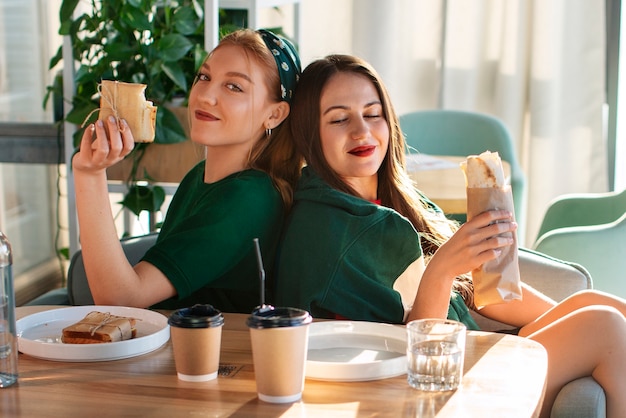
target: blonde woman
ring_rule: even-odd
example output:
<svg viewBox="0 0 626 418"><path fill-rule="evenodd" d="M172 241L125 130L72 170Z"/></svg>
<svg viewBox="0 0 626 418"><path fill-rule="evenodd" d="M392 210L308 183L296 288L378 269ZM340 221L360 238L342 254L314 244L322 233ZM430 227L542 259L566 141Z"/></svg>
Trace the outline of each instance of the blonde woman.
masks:
<svg viewBox="0 0 626 418"><path fill-rule="evenodd" d="M284 126L290 112L290 101L300 70L299 58L293 46L286 40L268 31L241 30L226 36L209 55L197 74L189 95L190 131L191 140L206 147L206 159L193 168L181 182L173 198L157 241L138 264L133 266L127 261L117 236L108 196L106 169L124 158L134 148L133 136L124 120L120 124L113 118L90 126L83 136L79 152L73 158L77 208L83 257L90 288L96 304L147 307L155 305L170 308L198 303L211 303L222 311L250 312L259 302L258 272L253 239L259 238L268 268L272 266L276 247L286 211L291 203L292 189L299 173L300 161L295 155L291 140Z"/></svg>

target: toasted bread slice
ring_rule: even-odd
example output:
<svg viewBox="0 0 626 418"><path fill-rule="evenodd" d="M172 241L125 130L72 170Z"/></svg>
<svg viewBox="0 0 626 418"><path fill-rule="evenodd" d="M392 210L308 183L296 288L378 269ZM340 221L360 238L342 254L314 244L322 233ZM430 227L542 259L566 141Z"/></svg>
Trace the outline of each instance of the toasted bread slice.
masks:
<svg viewBox="0 0 626 418"><path fill-rule="evenodd" d="M136 337L135 318L124 317L96 311L93 311L86 315L82 320L63 329L61 339L63 343L76 344L85 344L104 343L121 341L130 339Z"/></svg>

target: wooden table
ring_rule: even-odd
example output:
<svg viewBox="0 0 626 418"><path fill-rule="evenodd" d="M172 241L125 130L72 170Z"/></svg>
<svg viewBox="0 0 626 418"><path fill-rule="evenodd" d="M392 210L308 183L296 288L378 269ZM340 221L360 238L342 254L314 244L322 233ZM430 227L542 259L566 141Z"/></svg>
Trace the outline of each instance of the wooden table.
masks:
<svg viewBox="0 0 626 418"><path fill-rule="evenodd" d="M547 367L547 353L538 343L515 336L480 332L468 332L464 380L461 388L452 393L430 394L413 389L406 383L406 376L367 382L323 382L306 379L302 402L287 405L267 404L257 399L248 329L245 325L246 314L226 314L222 342L220 375L214 381L199 383L183 382L177 379L170 341L154 352L133 358L106 362L74 363L47 361L20 354L18 384L0 391L0 415L16 417L71 416L124 416L177 417L187 416L236 417L359 417L363 416L390 417L536 417L543 399ZM50 307L31 307L17 308L18 317Z"/></svg>
<svg viewBox="0 0 626 418"><path fill-rule="evenodd" d="M417 188L442 209L445 213L454 214L465 214L467 210L466 205L466 185L464 175L459 165L467 157L451 156L435 156L423 154L408 154L406 162L408 174L416 182ZM504 161L502 163L506 178L510 178L510 164Z"/></svg>

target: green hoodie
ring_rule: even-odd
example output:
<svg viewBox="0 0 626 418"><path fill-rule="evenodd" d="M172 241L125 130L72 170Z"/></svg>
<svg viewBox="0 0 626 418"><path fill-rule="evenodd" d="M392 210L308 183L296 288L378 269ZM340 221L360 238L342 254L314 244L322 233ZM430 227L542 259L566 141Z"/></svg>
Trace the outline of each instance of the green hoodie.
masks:
<svg viewBox="0 0 626 418"><path fill-rule="evenodd" d="M308 166L303 172L294 197L294 204L287 221L279 251L275 288L276 304L282 306L293 306L309 310L314 317L327 318L340 318L391 323L403 323L405 313L400 294L393 287L395 281L409 266L422 255L419 236L410 221L394 210L344 193L330 187ZM448 318L465 322L469 329L478 329L458 294L452 294Z"/></svg>

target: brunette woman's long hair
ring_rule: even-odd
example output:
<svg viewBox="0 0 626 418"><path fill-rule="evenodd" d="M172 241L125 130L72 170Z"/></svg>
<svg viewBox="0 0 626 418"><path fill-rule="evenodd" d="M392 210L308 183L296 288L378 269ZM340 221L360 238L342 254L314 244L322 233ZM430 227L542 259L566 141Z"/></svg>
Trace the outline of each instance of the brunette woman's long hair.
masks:
<svg viewBox="0 0 626 418"><path fill-rule="evenodd" d="M267 173L279 191L286 208L289 209L293 200L293 194L303 163L303 158L297 151L289 132L288 123L289 115L281 124L273 129L271 134L262 138L253 146L249 156L248 163L250 167ZM222 38L215 50L226 45L241 47L249 59L254 60L262 66L265 74L264 80L271 95L270 99L275 102L282 102L280 77L275 59L259 34L251 29L242 29L231 33Z"/></svg>
<svg viewBox="0 0 626 418"><path fill-rule="evenodd" d="M324 87L336 73L353 73L362 75L368 78L377 90L389 128L389 148L378 172L378 196L382 205L392 208L410 220L420 235L422 249L427 263L442 244L447 241L458 227L457 223L448 219L440 213L433 211L429 204L416 189L415 185L408 175L405 168L405 142L398 119L385 86L376 71L365 61L351 55L330 55L308 65L302 74L294 94L289 125L293 140L309 166L329 185L343 192L360 197L356 191L341 179L324 158L320 135L320 103ZM453 288L460 292L465 302L469 307L473 307L473 291L471 281L466 275L456 278Z"/></svg>

